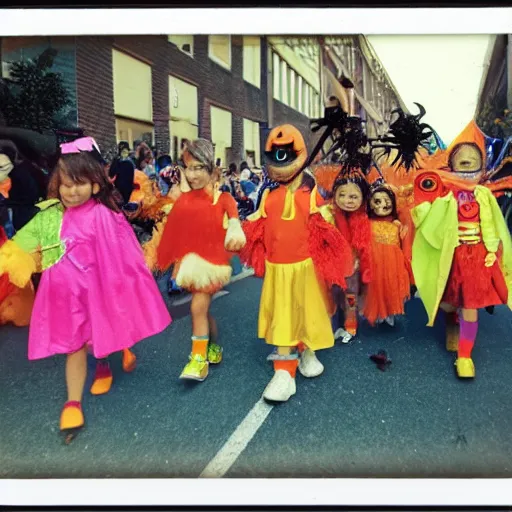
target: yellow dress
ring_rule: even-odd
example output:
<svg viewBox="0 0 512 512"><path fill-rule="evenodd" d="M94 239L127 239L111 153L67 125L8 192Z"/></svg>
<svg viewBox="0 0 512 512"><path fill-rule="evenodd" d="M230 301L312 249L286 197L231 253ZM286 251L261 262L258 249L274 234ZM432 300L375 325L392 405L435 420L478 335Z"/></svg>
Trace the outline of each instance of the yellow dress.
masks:
<svg viewBox="0 0 512 512"><path fill-rule="evenodd" d="M318 277L309 249L309 233L308 224L311 214L318 212L315 198L316 190L299 189L294 193L282 186L270 193L265 193L258 211L249 220L256 221L264 218L264 240L266 255L264 279L260 303L258 327L258 337L265 339L266 343L277 346L295 346L302 342L314 351L332 347L334 342L330 318L335 311L326 283Z"/></svg>

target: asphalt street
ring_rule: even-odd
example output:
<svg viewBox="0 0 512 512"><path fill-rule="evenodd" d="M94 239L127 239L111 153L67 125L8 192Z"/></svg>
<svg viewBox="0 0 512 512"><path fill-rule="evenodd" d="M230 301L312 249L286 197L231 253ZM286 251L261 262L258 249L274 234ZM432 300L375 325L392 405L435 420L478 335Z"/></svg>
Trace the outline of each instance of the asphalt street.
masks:
<svg viewBox="0 0 512 512"><path fill-rule="evenodd" d="M271 364L265 360L271 348L257 338L256 330L261 280L250 276L231 284L213 303L212 311L218 322L224 358L203 383L182 382L178 378L190 350L191 325L186 298L165 296L175 321L166 331L135 346L139 366L133 374L123 374L119 353L111 356L115 380L109 395L93 396L87 392L84 401L86 427L69 447L63 444L58 428L59 413L65 400L64 356L30 363L27 359L28 328L0 327L0 478L52 478L253 477L480 477L512 477L512 406L511 393L512 343L512 313L502 306L492 315L481 313L479 334L473 356L478 376L472 381L458 381L453 365L454 355L444 350L442 317L433 329L426 327L426 316L420 301L414 298L407 306L407 316L398 320L395 327L362 325L358 339L317 353L325 368L324 374L314 380L297 376L297 394L286 403L270 407L259 399L273 372ZM368 356L384 348L392 361L388 371L380 372ZM92 360L87 390L94 365Z"/></svg>

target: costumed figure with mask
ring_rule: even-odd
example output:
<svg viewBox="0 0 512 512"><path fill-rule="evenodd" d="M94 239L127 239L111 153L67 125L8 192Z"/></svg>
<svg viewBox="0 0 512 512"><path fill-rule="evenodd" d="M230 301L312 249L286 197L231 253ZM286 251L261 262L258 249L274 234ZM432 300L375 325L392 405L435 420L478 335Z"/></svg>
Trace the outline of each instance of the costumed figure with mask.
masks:
<svg viewBox="0 0 512 512"><path fill-rule="evenodd" d="M371 279L367 287L364 299L364 304L361 313L371 325L384 322L394 326L394 317L405 313L404 304L409 299L411 286L409 266L402 249L402 242L407 234L407 227L400 222L398 217L395 192L381 180L378 180L371 185L367 208L371 229Z"/></svg>
<svg viewBox="0 0 512 512"><path fill-rule="evenodd" d="M366 207L369 189L366 175L371 159L370 153L361 151L369 145L360 118L348 116L343 111L333 132L332 144L321 161L312 168L317 185L323 192L323 196L330 201L319 209L325 220L335 226L349 243L353 251L354 263L353 273L347 279L347 288L344 292L337 284L333 286L333 297L338 309L332 319L335 339L340 339L344 344L349 342L357 335L359 309L364 291L371 279L371 230Z"/></svg>
<svg viewBox="0 0 512 512"><path fill-rule="evenodd" d="M478 310L504 304L512 308L512 246L510 234L495 196L501 195L506 191L512 190L512 176L496 175L496 170L486 170L484 136L473 122L466 129L446 150L447 165L418 173L415 179L415 207L412 212L416 228L413 250L412 265L418 290L428 315L428 325L432 326L441 307L447 314L446 349L457 353L455 364L458 378L474 378L476 373L472 353L478 330Z"/></svg>
<svg viewBox="0 0 512 512"><path fill-rule="evenodd" d="M87 372L87 350L91 351L96 359L102 359L115 352L123 351L136 343L165 329L172 321L154 280L145 263L141 249L131 228L116 204L113 185L109 181L102 164L99 150L93 139L88 137L63 144L55 153L58 161L50 179L47 201L38 204L39 213L0 248L0 275L7 274L11 283L22 287L27 285L32 274L41 268L42 276L35 301L30 325L28 355L30 361L62 354L66 354L66 374L67 396L60 418L60 429L65 435L66 442L70 442L84 424L82 401ZM100 376L97 368L95 384Z"/></svg>
<svg viewBox="0 0 512 512"><path fill-rule="evenodd" d="M39 210L35 204L46 195L47 177L39 165L45 164L44 154L55 149L55 140L48 142L44 135L28 130L1 126L0 132L0 247L18 231L24 227ZM0 325L11 323L17 326L25 326L29 325L34 299L34 287L31 281L25 287L20 288L10 283L7 275L2 275L0 279ZM42 154L35 158L39 150Z"/></svg>
<svg viewBox="0 0 512 512"><path fill-rule="evenodd" d="M259 309L258 336L276 348L268 358L273 361L274 375L263 393L263 399L270 401L285 402L296 393L296 371L309 378L317 377L325 370L314 352L332 347L334 343L330 317L335 309L329 289L334 284L346 288L345 278L353 273L353 261L351 247L336 228L324 220L319 210L322 199L318 194L314 179L308 166L325 140L324 133L309 158L304 138L298 129L291 125L282 125L270 130L265 146L266 168L273 185L264 190L258 210L243 223L248 242L241 254L241 259L255 270L255 276L264 277ZM326 110L326 116L333 116L332 110Z"/></svg>
<svg viewBox="0 0 512 512"><path fill-rule="evenodd" d="M182 157L185 167L181 184L182 191L166 218L162 234L155 235L156 253L153 262L146 252L149 268L165 271L174 264L173 276L178 286L192 293L191 309L192 323L192 348L188 363L181 373L180 378L204 381L208 375L210 364L219 364L222 359L222 348L217 342L218 333L216 323L209 311L213 295L229 283L232 273L232 269L229 263L233 253L241 249L246 241L240 223L236 202L230 194L219 191L219 179L218 170L214 166L214 152L212 143L204 138L186 142Z"/></svg>

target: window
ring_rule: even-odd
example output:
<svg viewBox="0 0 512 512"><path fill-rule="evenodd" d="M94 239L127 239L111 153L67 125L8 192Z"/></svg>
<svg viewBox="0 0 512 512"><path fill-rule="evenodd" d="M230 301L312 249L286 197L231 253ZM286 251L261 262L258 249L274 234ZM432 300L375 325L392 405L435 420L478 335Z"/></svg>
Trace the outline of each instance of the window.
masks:
<svg viewBox="0 0 512 512"><path fill-rule="evenodd" d="M154 142L154 133L152 124L146 123L120 118L116 118L116 134L117 142L126 141L129 143L130 147L134 149L134 141L144 141L151 146Z"/></svg>
<svg viewBox="0 0 512 512"><path fill-rule="evenodd" d="M150 66L126 54L116 50L112 50L113 68L114 98L114 105L115 115L126 117L136 120L152 123L152 74Z"/></svg>
<svg viewBox="0 0 512 512"><path fill-rule="evenodd" d="M211 35L209 38L209 55L210 59L226 69L231 69L231 36Z"/></svg>
<svg viewBox="0 0 512 512"><path fill-rule="evenodd" d="M169 42L177 46L181 51L190 56L193 57L194 53L194 35L168 35L168 42Z"/></svg>
<svg viewBox="0 0 512 512"><path fill-rule="evenodd" d="M169 127L171 138L171 154L181 154L181 149L178 145L178 140L186 139L196 139L198 136L198 98L197 87L175 77L171 75L169 77L169 112L170 116Z"/></svg>
<svg viewBox="0 0 512 512"><path fill-rule="evenodd" d="M281 70L280 69L280 59L278 53L273 53L273 97L278 100L281 100L280 83Z"/></svg>
<svg viewBox="0 0 512 512"><path fill-rule="evenodd" d="M299 111L300 111L300 75L294 73L293 95L293 108Z"/></svg>
<svg viewBox="0 0 512 512"><path fill-rule="evenodd" d="M244 80L259 88L261 83L261 46L260 37L256 36L243 36L243 76Z"/></svg>
<svg viewBox="0 0 512 512"><path fill-rule="evenodd" d="M257 166L261 165L260 164L260 131L258 123L247 119L243 119L244 141L244 148L246 155L247 160L251 155L253 163Z"/></svg>
<svg viewBox="0 0 512 512"><path fill-rule="evenodd" d="M286 104L289 105L288 90L288 79L287 81L288 75L288 68L287 63L283 60L282 59L280 63L281 67L281 101Z"/></svg>
<svg viewBox="0 0 512 512"><path fill-rule="evenodd" d="M228 149L232 147L232 115L230 111L212 106L210 107L211 123L211 136L212 142L215 146L215 159L220 158L223 166L232 162L227 162L228 154Z"/></svg>
<svg viewBox="0 0 512 512"><path fill-rule="evenodd" d="M308 115L309 109L309 84L306 83L308 82L303 81L302 102L302 107L301 111L304 115Z"/></svg>
<svg viewBox="0 0 512 512"><path fill-rule="evenodd" d="M289 67L288 68L288 73L287 77L288 81L288 89L287 94L288 92L289 105L290 107L295 108L295 93L294 95L295 89L295 78L296 74L294 70Z"/></svg>

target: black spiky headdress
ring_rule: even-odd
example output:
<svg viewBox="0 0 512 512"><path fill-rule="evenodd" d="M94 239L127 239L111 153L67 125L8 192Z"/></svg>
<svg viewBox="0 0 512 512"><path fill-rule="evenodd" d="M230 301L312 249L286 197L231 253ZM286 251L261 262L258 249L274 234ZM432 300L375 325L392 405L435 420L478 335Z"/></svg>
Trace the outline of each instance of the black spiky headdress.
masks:
<svg viewBox="0 0 512 512"><path fill-rule="evenodd" d="M398 154L391 165L395 165L398 161L408 171L417 166L417 158L420 148L429 149L429 141L433 135L438 140L440 139L434 129L428 124L419 122L427 112L420 103L415 103L418 107L420 113L416 115L410 114L405 114L401 108L394 109L391 114L398 113L398 118L390 125L388 133L375 139L370 139L372 149L383 149L388 156L392 149L396 149Z"/></svg>
<svg viewBox="0 0 512 512"><path fill-rule="evenodd" d="M365 174L370 167L372 159L370 152L360 151L368 146L368 140L363 125L363 121L358 117L347 115L342 109L341 106L327 107L323 118L310 120L313 132L317 131L323 126L327 127L310 155L309 162L312 161L321 149L328 137L332 138L333 142L331 146L324 156L325 161L329 159L334 163L339 163L342 167L342 172L349 173L360 170Z"/></svg>

